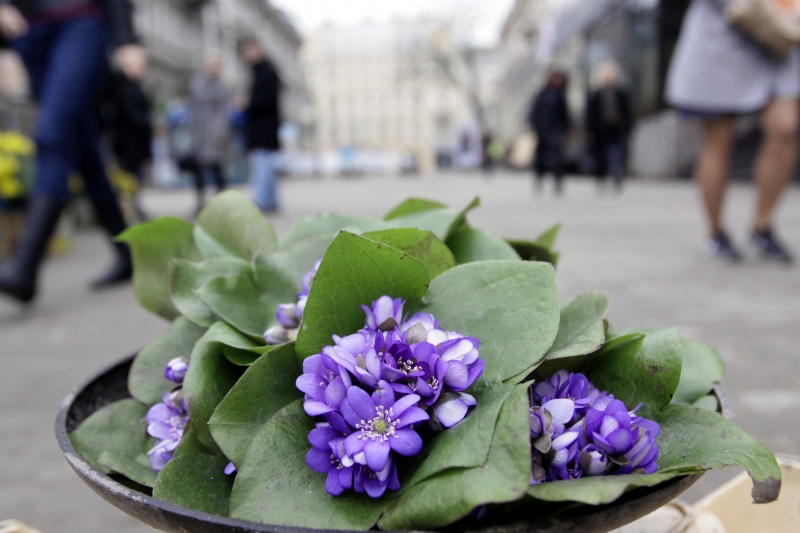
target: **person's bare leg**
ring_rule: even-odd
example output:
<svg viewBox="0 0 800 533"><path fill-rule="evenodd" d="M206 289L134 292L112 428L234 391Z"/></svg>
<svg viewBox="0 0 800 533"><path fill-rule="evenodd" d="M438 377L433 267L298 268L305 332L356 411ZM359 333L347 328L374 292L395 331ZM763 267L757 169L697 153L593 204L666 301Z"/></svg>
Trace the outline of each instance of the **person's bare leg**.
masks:
<svg viewBox="0 0 800 533"><path fill-rule="evenodd" d="M716 237L722 229L721 216L725 190L727 184L730 164L730 155L735 141L736 116L722 116L705 120L703 125L704 137L703 147L695 171L695 177L701 190L710 228L712 238Z"/></svg>
<svg viewBox="0 0 800 533"><path fill-rule="evenodd" d="M754 229L759 232L770 230L774 210L794 171L797 155L797 137L800 108L797 99L778 99L769 103L762 113L762 128L764 137L759 152L755 167L755 178L758 185L758 201Z"/></svg>

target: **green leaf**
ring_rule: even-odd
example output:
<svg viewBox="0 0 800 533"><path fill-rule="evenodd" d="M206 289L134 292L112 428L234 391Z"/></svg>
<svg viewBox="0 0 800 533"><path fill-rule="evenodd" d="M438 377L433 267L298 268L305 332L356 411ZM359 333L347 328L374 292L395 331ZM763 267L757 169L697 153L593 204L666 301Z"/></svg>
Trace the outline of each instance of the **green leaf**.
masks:
<svg viewBox="0 0 800 533"><path fill-rule="evenodd" d="M432 281L430 288L423 301L424 311L433 314L440 322L444 329L475 337L481 341L480 353L486 365L484 379L492 381L504 381L531 369L540 362L555 339L559 321L559 308L553 267L549 264L514 261L492 261L466 264L447 271Z"/></svg>
<svg viewBox="0 0 800 533"><path fill-rule="evenodd" d="M264 354L274 349L274 346L254 346L247 348L234 347L227 345L222 345L223 354L227 360L233 364L239 366L250 366Z"/></svg>
<svg viewBox="0 0 800 533"><path fill-rule="evenodd" d="M180 314L171 301L170 294L169 261L175 258L193 260L200 260L201 256L194 243L191 224L176 218L166 217L129 228L119 236L117 240L127 243L131 250L134 268L133 287L137 299L144 308L169 320L176 318Z"/></svg>
<svg viewBox="0 0 800 533"><path fill-rule="evenodd" d="M397 503L379 520L379 528L387 530L428 530L448 525L467 515L478 506L491 503L503 503L517 500L524 495L529 485L531 462L529 411L527 385L517 387L509 397L501 411L486 464L476 468L447 470L411 488L402 494Z"/></svg>
<svg viewBox="0 0 800 533"><path fill-rule="evenodd" d="M719 402L716 396L712 394L710 394L700 398L693 403L691 406L708 410L712 412L718 412L719 408Z"/></svg>
<svg viewBox="0 0 800 533"><path fill-rule="evenodd" d="M135 357L128 378L128 389L134 398L147 405L152 405L161 401L163 394L173 389L176 384L164 378L164 371L170 360L181 356L190 357L195 344L203 335L206 329L197 325L184 317L177 317L165 332L154 340Z"/></svg>
<svg viewBox="0 0 800 533"><path fill-rule="evenodd" d="M133 399L124 399L106 406L96 411L81 423L79 427L69 435L70 441L77 452L92 465L105 473L111 472L108 468L100 464L98 460L103 451L109 451L126 458L133 459L146 450L149 439L143 421L148 410L147 406Z"/></svg>
<svg viewBox="0 0 800 533"><path fill-rule="evenodd" d="M290 284L281 282L277 277L268 280L270 289L257 287L252 275L248 273L247 275L217 277L205 283L195 291L198 297L225 321L244 333L256 337L261 337L268 328L276 322L275 314L278 304L296 301L296 291Z"/></svg>
<svg viewBox="0 0 800 533"><path fill-rule="evenodd" d="M506 241L524 261L539 261L551 263L555 266L557 264L558 254L538 244L529 241L510 239L506 239Z"/></svg>
<svg viewBox="0 0 800 533"><path fill-rule="evenodd" d="M195 293L203 284L217 277L224 276L236 276L249 275L251 267L248 262L238 258L226 256L200 262L193 262L177 259L171 261L169 265L170 279L170 291L172 302L179 311L183 315L199 325L209 327L220 319L208 305L199 298Z"/></svg>
<svg viewBox="0 0 800 533"><path fill-rule="evenodd" d="M403 487L408 488L438 473L451 468L464 468L482 466L486 462L500 411L514 387L480 379L467 391L476 398L477 405L462 422L440 434L425 444L423 451L418 455L406 461L400 474Z"/></svg>
<svg viewBox="0 0 800 533"><path fill-rule="evenodd" d="M467 213L480 205L480 200L476 197L467 207L462 210L447 207L416 212L394 218L387 221L388 227L401 228L405 227L431 231L439 238L445 242L464 227Z"/></svg>
<svg viewBox="0 0 800 533"><path fill-rule="evenodd" d="M363 217L358 217L333 213L322 213L301 220L291 227L280 241L279 249L288 250L300 242L312 237L326 236L332 239L337 233L343 230L358 234L367 231L373 231L388 228L385 222Z"/></svg>
<svg viewBox="0 0 800 533"><path fill-rule="evenodd" d="M679 384L672 401L678 404L691 405L709 393L714 385L722 380L725 370L725 364L716 350L703 344L682 339L683 353L683 363Z"/></svg>
<svg viewBox="0 0 800 533"><path fill-rule="evenodd" d="M592 505L599 505L612 503L629 490L639 487L651 487L683 474L678 472L671 473L639 474L612 476L602 476L586 477L578 479L553 481L530 486L527 491L528 495L539 500L555 502L577 502Z"/></svg>
<svg viewBox="0 0 800 533"><path fill-rule="evenodd" d="M234 386L217 408L208 423L212 435L223 452L237 467L241 465L248 447L262 425L278 411L290 403L304 396L295 386L295 381L302 373L302 366L296 355L294 343L276 347L255 361Z"/></svg>
<svg viewBox="0 0 800 533"><path fill-rule="evenodd" d="M667 405L660 412L654 413L653 419L662 426L662 431L657 441L660 453L658 461L659 472L680 471L693 468L709 469L735 465L743 466L753 479L752 497L755 503L767 503L776 499L780 490L781 471L774 456L766 447L719 414L704 409L675 405Z"/></svg>
<svg viewBox="0 0 800 533"><path fill-rule="evenodd" d="M596 292L589 292L570 301L562 307L558 333L555 340L546 357L547 360L584 355L595 351L602 347L605 341L605 332L603 321L608 308L608 301L606 297Z"/></svg>
<svg viewBox="0 0 800 533"><path fill-rule="evenodd" d="M548 249L552 249L554 246L561 229L561 224L557 224L547 230L536 239L535 243L540 245Z"/></svg>
<svg viewBox="0 0 800 533"><path fill-rule="evenodd" d="M152 488L155 482L157 473L150 465L143 465L135 459L124 457L113 452L103 451L98 458L98 463L109 469L110 471L118 473L144 486Z"/></svg>
<svg viewBox="0 0 800 533"><path fill-rule="evenodd" d="M610 392L632 409L640 403L644 404L640 412L644 417L670 402L680 379L682 359L681 341L675 328L670 328L646 334L639 350L636 342L624 343L611 350L601 350L582 359L569 370L582 373L600 389Z"/></svg>
<svg viewBox="0 0 800 533"><path fill-rule="evenodd" d="M368 238L374 241L386 244L394 249L408 254L423 263L428 271L431 280L443 272L457 265L450 249L430 231L425 231L409 228L400 229L391 229L364 233L363 237Z"/></svg>
<svg viewBox="0 0 800 533"><path fill-rule="evenodd" d="M306 305L297 341L297 352L302 358L319 353L325 345L331 344L332 335L349 335L364 327L365 317L360 305L369 305L384 294L414 302L424 295L429 283L428 271L422 263L410 256L388 246L348 232L341 232L330 246L320 265Z"/></svg>
<svg viewBox="0 0 800 533"><path fill-rule="evenodd" d="M248 261L257 253L268 253L277 248L277 241L273 227L267 219L250 200L236 190L229 190L216 195L202 211L197 219L194 235L197 246L206 259L222 256L236 256Z"/></svg>
<svg viewBox="0 0 800 533"><path fill-rule="evenodd" d="M409 198L390 211L384 218L384 220L390 220L404 216L430 210L447 207L447 206L438 202L420 198Z"/></svg>
<svg viewBox="0 0 800 533"><path fill-rule="evenodd" d="M618 350L622 350L626 346L625 350L630 350L630 354L636 354L640 350L644 340L644 335L637 333L633 333L610 338L607 336L606 342L598 351L587 354L555 359L546 359L536 368L537 378L546 378L563 369L579 372L577 368L584 360L589 361L599 360L607 354Z"/></svg>
<svg viewBox="0 0 800 533"><path fill-rule="evenodd" d="M329 496L325 490L326 476L311 471L305 463L305 456L309 449L308 434L315 426L314 420L306 415L302 406L303 400L297 400L280 411L267 422L256 435L237 474L231 498L231 517L276 525L331 530L369 530L375 523L383 511L391 502L385 498L373 499L366 495L348 491L338 497Z"/></svg>
<svg viewBox="0 0 800 533"><path fill-rule="evenodd" d="M230 461L222 455L209 452L198 440L195 431L190 429L183 436L174 456L158 474L153 490L153 497L183 507L220 516L228 516L230 496L234 480L232 476L224 475L224 469Z"/></svg>
<svg viewBox="0 0 800 533"><path fill-rule="evenodd" d="M447 245L452 251L458 264L462 264L479 261L500 260L513 260L520 261L520 257L511 245L501 238L482 230L465 228L448 239Z"/></svg>
<svg viewBox="0 0 800 533"><path fill-rule="evenodd" d="M196 344L191 356L191 363L184 380L183 387L185 403L198 439L209 451L216 451L217 447L208 427L208 421L216 408L242 374L241 369L228 361L223 355L223 344L239 342L240 335L227 324L217 323L209 329L206 333Z"/></svg>
<svg viewBox="0 0 800 533"><path fill-rule="evenodd" d="M316 261L324 255L333 239L333 234L304 238L288 248L279 250L267 256L259 255L254 258L254 270L255 280L258 285L264 281L262 274L270 274L271 270L262 268L263 263L268 263L276 267L295 288L299 290L304 273L311 271Z"/></svg>

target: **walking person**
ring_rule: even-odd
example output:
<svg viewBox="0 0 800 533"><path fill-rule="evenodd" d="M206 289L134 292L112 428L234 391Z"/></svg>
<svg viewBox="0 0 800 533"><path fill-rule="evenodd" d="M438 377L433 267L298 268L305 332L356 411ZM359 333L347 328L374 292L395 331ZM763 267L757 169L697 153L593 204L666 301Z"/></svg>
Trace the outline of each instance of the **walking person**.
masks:
<svg viewBox="0 0 800 533"><path fill-rule="evenodd" d="M37 173L22 240L12 260L0 267L0 292L23 302L31 301L36 293L39 267L62 211L69 201L68 178L74 171L82 175L85 190L93 205L97 219L111 237L116 237L126 226L115 196L108 182L99 148L101 128L99 117L99 101L110 72L108 54L112 49L118 66L126 73L136 71L146 57L144 50L138 45L131 21L132 8L130 0L0 0L0 31L10 39L26 65L34 95L39 105L35 136L37 148ZM93 287L99 288L130 279L132 272L130 253L126 245L115 242L116 260L110 271L93 283Z"/></svg>
<svg viewBox="0 0 800 533"><path fill-rule="evenodd" d="M222 191L226 185L223 167L230 137L229 114L232 98L232 94L221 81L222 65L219 57L213 56L206 59L203 72L196 74L190 81L189 111L190 115L189 132L191 143L189 164L184 166L189 170L194 180L197 193L197 214L205 204L204 188L206 175L210 174L215 183L218 192Z"/></svg>
<svg viewBox="0 0 800 533"><path fill-rule="evenodd" d="M693 0L685 19L667 80L666 99L670 104L702 120L705 140L694 172L702 194L710 231L706 250L711 256L732 261L741 260L741 254L730 238L723 222L723 203L729 175L730 156L735 143L737 120L743 114L758 112L763 136L754 169L758 192L756 211L749 239L763 258L789 264L794 258L776 235L773 226L774 211L794 171L796 158L800 94L800 51L796 45L785 57L778 57L731 24L726 16L727 0Z"/></svg>
<svg viewBox="0 0 800 533"><path fill-rule="evenodd" d="M242 56L252 67L253 78L249 100L244 108L247 116L247 126L248 148L250 155L250 177L252 189L252 199L262 212L276 212L280 206L276 183L276 166L280 145L278 132L280 127L280 97L281 79L258 41L253 37L245 37L239 41L239 49Z"/></svg>
<svg viewBox="0 0 800 533"><path fill-rule="evenodd" d="M586 129L589 136L588 143L594 164L595 175L599 185L603 184L607 176L611 175L616 189L621 190L624 177L625 159L628 138L632 124L632 117L629 97L626 91L619 86L619 73L617 65L612 62L604 62L597 67L595 77L599 86L588 96L586 116Z"/></svg>
<svg viewBox="0 0 800 533"><path fill-rule="evenodd" d="M560 194L563 189L564 163L564 153L566 137L571 127L571 121L566 100L566 75L560 71L552 71L549 76L547 83L532 103L528 117L528 123L535 132L538 138L534 160L534 177L537 190L541 190L546 172L550 170L554 173L555 189L556 193Z"/></svg>

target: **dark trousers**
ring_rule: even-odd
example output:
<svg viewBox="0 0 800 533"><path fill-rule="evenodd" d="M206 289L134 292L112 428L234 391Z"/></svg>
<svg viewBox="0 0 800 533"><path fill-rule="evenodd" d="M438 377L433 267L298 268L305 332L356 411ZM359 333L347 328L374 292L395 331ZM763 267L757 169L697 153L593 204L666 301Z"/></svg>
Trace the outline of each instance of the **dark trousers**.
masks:
<svg viewBox="0 0 800 533"><path fill-rule="evenodd" d="M83 177L86 192L95 205L107 205L116 200L107 178L99 146L101 129L98 111L98 102L108 80L109 70L107 55L111 41L109 24L104 16L88 15L70 20L34 23L27 34L14 42L14 47L20 54L27 68L35 97L39 104L35 135L37 150L37 171L34 195L63 202L69 199L68 179L75 171Z"/></svg>
<svg viewBox="0 0 800 533"><path fill-rule="evenodd" d="M201 163L192 157L183 159L179 163L179 168L186 171L192 176L195 187L199 194L203 193L205 186L205 179L207 174L211 175L218 192L222 191L226 186L226 182L221 163Z"/></svg>
<svg viewBox="0 0 800 533"><path fill-rule="evenodd" d="M557 184L562 182L564 173L564 140L562 135L553 135L551 136L540 136L537 143L534 161L534 171L537 179L542 179L548 170L552 171Z"/></svg>

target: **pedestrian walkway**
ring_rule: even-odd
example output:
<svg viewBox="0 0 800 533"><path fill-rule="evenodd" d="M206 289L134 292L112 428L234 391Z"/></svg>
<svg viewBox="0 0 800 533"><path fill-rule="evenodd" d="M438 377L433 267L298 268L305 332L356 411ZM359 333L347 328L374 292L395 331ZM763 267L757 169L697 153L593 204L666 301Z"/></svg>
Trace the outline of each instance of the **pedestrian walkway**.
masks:
<svg viewBox="0 0 800 533"><path fill-rule="evenodd" d="M739 425L776 451L800 455L800 427L790 422L800 419L800 352L800 266L790 269L762 263L751 257L738 267L711 263L701 255L702 225L695 189L688 183L633 183L621 194L598 195L590 180L568 180L563 198L533 194L530 181L517 174L498 173L494 178L449 174L426 177L333 179L284 182L282 191L285 211L271 217L280 235L300 217L325 209L377 217L410 195L427 197L462 206L478 194L484 205L469 217L476 225L510 237L532 237L558 221L564 224L557 248L563 253L558 270L559 291L564 298L595 289L608 295L611 303L609 318L616 328L678 326L683 336L717 346L728 364L726 386L733 397ZM0 301L0 426L0 519L16 518L45 533L142 533L152 530L118 512L83 485L60 454L51 427L61 399L88 374L142 347L164 329L167 323L139 309L128 286L97 294L86 291L88 282L112 257L98 231L78 235L72 253L49 262L45 267L41 297L33 309L23 311L6 301ZM155 215L190 216L193 208L192 191L146 191L143 206ZM728 216L730 231L743 245L754 200L751 189L738 186L731 190ZM800 253L800 188L789 192L778 218L778 228L789 246ZM697 497L734 472L705 477L689 496Z"/></svg>

